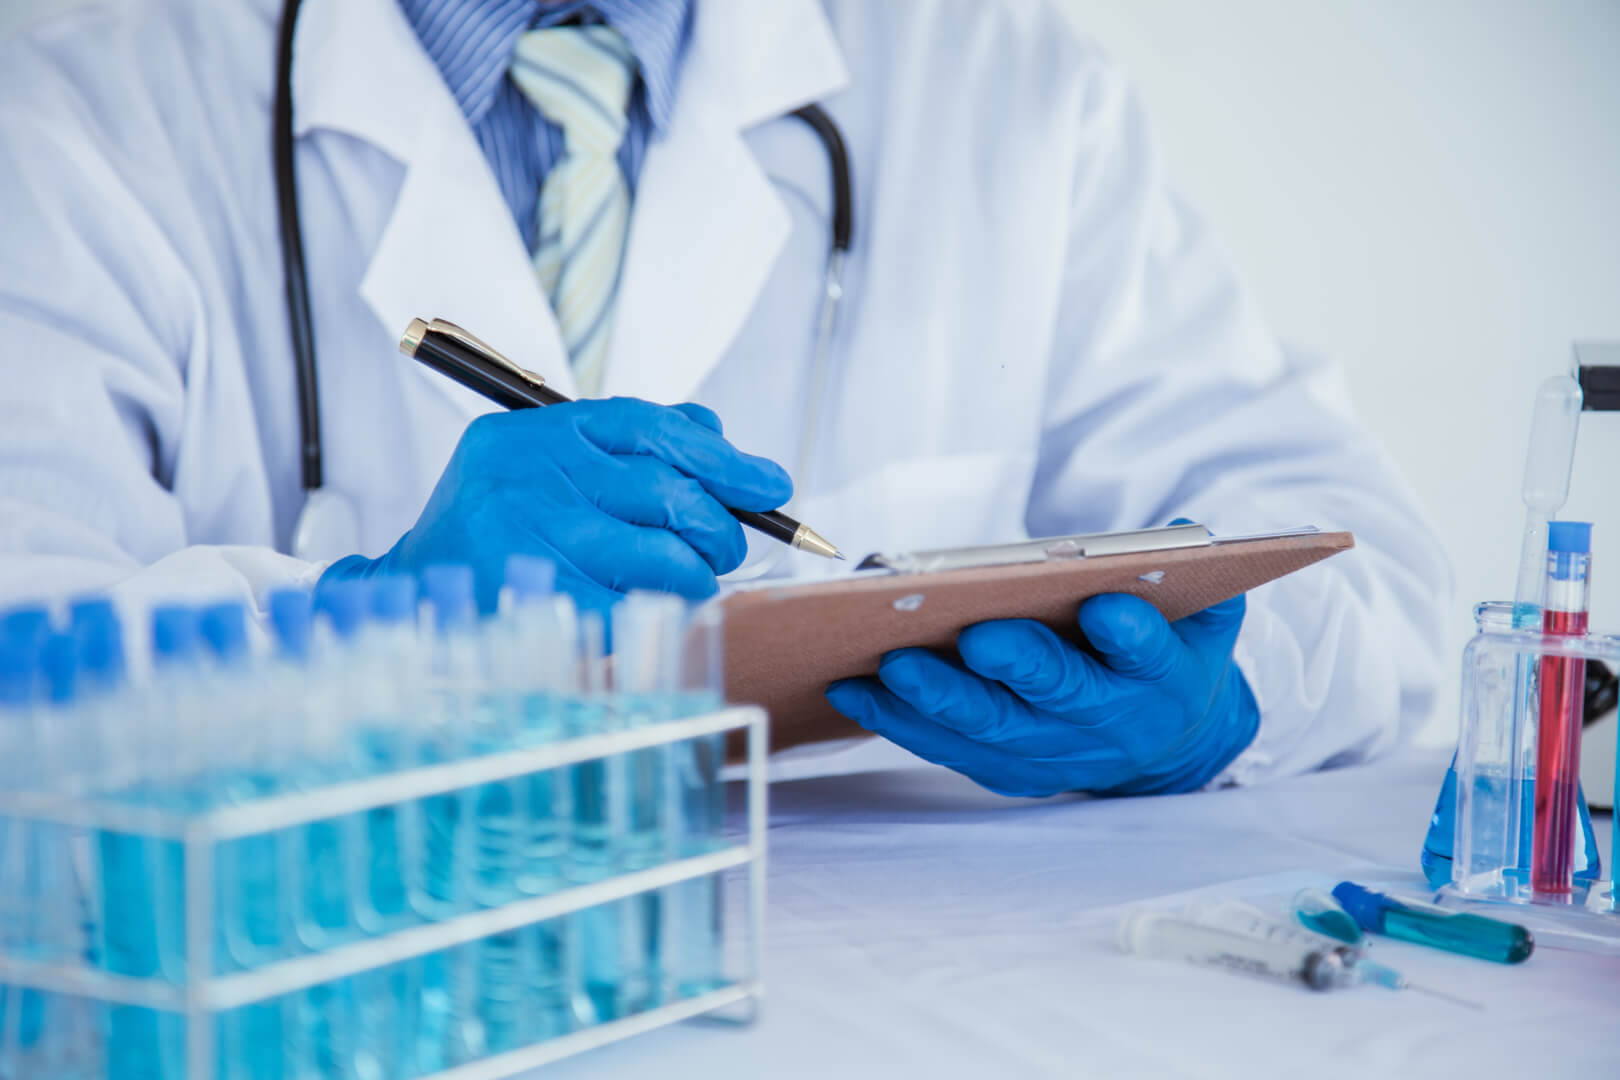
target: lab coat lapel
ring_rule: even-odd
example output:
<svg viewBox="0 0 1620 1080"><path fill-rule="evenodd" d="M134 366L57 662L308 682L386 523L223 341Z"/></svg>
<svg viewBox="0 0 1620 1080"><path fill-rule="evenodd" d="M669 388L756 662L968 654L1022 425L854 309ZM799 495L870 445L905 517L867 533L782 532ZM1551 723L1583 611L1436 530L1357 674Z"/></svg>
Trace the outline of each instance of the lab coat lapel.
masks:
<svg viewBox="0 0 1620 1080"><path fill-rule="evenodd" d="M295 132L320 128L340 130L375 144L406 169L392 212L362 279L359 291L386 333L396 340L412 317L441 317L457 322L572 397L576 391L559 330L507 206L463 115L393 0L310 0L300 17L295 48L294 85ZM489 410L489 402L436 373L412 364L417 375L472 415Z"/></svg>
<svg viewBox="0 0 1620 1080"><path fill-rule="evenodd" d="M739 333L792 228L789 212L743 138L743 130L843 88L848 78L834 36L817 0L704 0L696 6L693 32L668 130L647 151L637 189L603 391L672 403L690 398Z"/></svg>

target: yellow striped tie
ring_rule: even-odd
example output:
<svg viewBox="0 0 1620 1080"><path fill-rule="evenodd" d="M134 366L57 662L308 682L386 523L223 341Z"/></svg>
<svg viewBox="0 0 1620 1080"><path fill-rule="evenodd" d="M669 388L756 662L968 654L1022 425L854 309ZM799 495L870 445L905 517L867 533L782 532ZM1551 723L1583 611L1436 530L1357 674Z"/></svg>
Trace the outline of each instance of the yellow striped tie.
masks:
<svg viewBox="0 0 1620 1080"><path fill-rule="evenodd" d="M552 303L582 394L593 397L601 386L629 217L630 196L616 156L627 127L626 113L634 71L634 58L623 37L606 25L541 29L523 33L515 46L510 74L515 83L544 116L564 131L565 156L551 167L542 185L539 207L539 241L534 257L535 268Z"/></svg>

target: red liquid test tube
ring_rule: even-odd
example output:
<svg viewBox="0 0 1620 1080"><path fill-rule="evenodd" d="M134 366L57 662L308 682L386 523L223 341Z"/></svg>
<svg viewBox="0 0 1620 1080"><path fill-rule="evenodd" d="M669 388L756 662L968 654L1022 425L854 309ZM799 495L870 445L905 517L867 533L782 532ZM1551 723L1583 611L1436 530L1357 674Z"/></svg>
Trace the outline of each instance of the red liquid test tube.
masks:
<svg viewBox="0 0 1620 1080"><path fill-rule="evenodd" d="M1578 810L1581 736L1584 704L1585 659L1544 655L1539 664L1540 699L1534 802L1531 884L1536 893L1558 895L1572 892L1574 853L1581 836ZM1590 549L1590 523L1554 522L1549 524L1547 589L1543 615L1543 634L1551 636L1585 636L1588 625Z"/></svg>

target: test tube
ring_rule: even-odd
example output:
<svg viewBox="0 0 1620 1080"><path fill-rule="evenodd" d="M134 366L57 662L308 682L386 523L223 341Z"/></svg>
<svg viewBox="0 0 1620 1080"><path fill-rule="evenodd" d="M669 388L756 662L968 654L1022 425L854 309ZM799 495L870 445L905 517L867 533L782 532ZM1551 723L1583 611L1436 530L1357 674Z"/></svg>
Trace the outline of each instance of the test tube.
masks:
<svg viewBox="0 0 1620 1080"><path fill-rule="evenodd" d="M1572 892L1575 850L1581 839L1579 817L1579 762L1584 700L1585 659L1545 654L1540 661L1540 701L1535 780L1531 880L1532 889L1539 894L1566 895ZM1587 633L1591 526L1581 522L1551 522L1548 528L1547 578L1542 630L1548 637L1581 637Z"/></svg>
<svg viewBox="0 0 1620 1080"><path fill-rule="evenodd" d="M514 741L528 746L560 739L565 727L564 701L573 688L577 618L571 597L554 591L555 567L550 561L522 556L508 558L506 585L501 598L503 634L499 656L501 682L516 720ZM553 891L563 885L562 865L567 847L571 804L568 768L540 771L513 781L517 794L520 834L516 878L517 891L528 896Z"/></svg>
<svg viewBox="0 0 1620 1080"><path fill-rule="evenodd" d="M597 758L572 767L570 776L573 810L564 873L570 881L583 883L598 880L612 873L617 853L615 838L623 833L623 824L615 819L614 811L623 802L610 797L609 761ZM576 639L578 654L572 659L573 685L564 705L566 731L572 738L597 734L614 729L616 716L607 706L605 640L605 624L600 611L580 611Z"/></svg>
<svg viewBox="0 0 1620 1080"><path fill-rule="evenodd" d="M1530 931L1519 925L1466 912L1449 911L1434 905L1396 898L1347 881L1338 884L1332 891L1333 896L1364 930L1419 944L1502 963L1519 963L1527 959L1535 948Z"/></svg>
<svg viewBox="0 0 1620 1080"><path fill-rule="evenodd" d="M484 677L472 569L462 564L427 566L420 578L430 617L428 718L419 744L423 764L446 762L467 753L476 746L472 736ZM414 906L428 921L444 920L472 907L475 861L472 840L477 788L431 796L419 801ZM478 1015L477 948L464 944L424 956L418 964L424 1001L418 1067L429 1073L479 1057L484 1040Z"/></svg>
<svg viewBox="0 0 1620 1080"><path fill-rule="evenodd" d="M422 764L438 764L463 754L479 674L472 570L464 565L439 565L426 568L421 579L432 628L428 650L430 684L425 698L426 716L418 748ZM422 916L431 919L446 918L464 909L467 903L466 871L469 860L466 817L469 811L462 793L453 792L422 799L416 815L417 854L412 902Z"/></svg>
<svg viewBox="0 0 1620 1080"><path fill-rule="evenodd" d="M614 609L612 619L614 650L613 664L614 706L624 727L638 728L672 720L677 710L685 605L677 596L633 590ZM622 840L622 861L627 870L644 868L669 859L678 824L675 815L679 807L672 775L676 755L670 746L658 746L617 756L609 763L611 788L626 803L616 815L628 825Z"/></svg>
<svg viewBox="0 0 1620 1080"><path fill-rule="evenodd" d="M363 774L374 775L402 769L415 760L422 644L417 633L418 590L416 580L402 575L372 578L370 618L348 658L354 669L344 684L350 689L352 741L358 767ZM413 864L407 809L386 804L366 811L363 820L353 823L355 849L368 854L351 868L351 875L362 875L351 887L357 900L356 917L362 931L376 934L409 922L414 914L407 901L407 868Z"/></svg>
<svg viewBox="0 0 1620 1080"><path fill-rule="evenodd" d="M15 791L30 785L23 763L30 759L32 713L36 704L39 675L39 633L14 631L9 618L0 621L0 774L5 789ZM30 952L29 930L43 903L36 874L39 839L35 828L24 817L0 817L0 952L21 957ZM46 1000L38 991L0 984L0 1065L13 1073L21 1071L18 1059L37 1045L46 1020Z"/></svg>
<svg viewBox="0 0 1620 1080"><path fill-rule="evenodd" d="M665 921L663 969L672 997L695 996L718 988L727 982L723 952L723 878L712 874L677 883L665 889L662 903ZM669 747L675 767L672 785L678 794L676 856L690 857L716 850L724 844L725 786L721 778L726 756L726 735L718 733L682 741ZM689 614L682 640L682 663L678 716L699 716L723 706L723 610L717 602L701 605Z"/></svg>

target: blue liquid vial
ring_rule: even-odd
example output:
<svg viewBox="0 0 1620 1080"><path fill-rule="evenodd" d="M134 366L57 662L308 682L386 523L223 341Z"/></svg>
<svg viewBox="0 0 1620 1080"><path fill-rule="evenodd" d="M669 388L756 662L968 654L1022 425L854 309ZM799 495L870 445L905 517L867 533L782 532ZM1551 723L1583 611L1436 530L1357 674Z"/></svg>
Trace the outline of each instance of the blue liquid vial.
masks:
<svg viewBox="0 0 1620 1080"><path fill-rule="evenodd" d="M661 891L661 912L664 924L660 970L664 980L662 995L666 1000L689 998L721 988L729 983L724 970L723 939L723 881L720 875L712 874L672 884Z"/></svg>
<svg viewBox="0 0 1620 1080"><path fill-rule="evenodd" d="M416 962L410 961L379 970L362 972L351 978L354 1024L354 1080L388 1080L416 1075L413 1066L416 1034L421 1026L421 1006L420 985L416 975Z"/></svg>
<svg viewBox="0 0 1620 1080"><path fill-rule="evenodd" d="M595 759L567 768L568 794L572 800L564 873L570 882L588 882L598 880L614 872L618 858L616 838L623 834L623 824L614 816L623 803L611 794L623 785L623 766L614 759ZM607 708L600 693L585 693L570 698L564 705L568 734L572 736L585 736L610 730L614 723L612 711Z"/></svg>
<svg viewBox="0 0 1620 1080"><path fill-rule="evenodd" d="M374 1063L362 1058L358 1040L358 1005L353 978L316 986L290 997L287 1029L290 1034L285 1060L289 1080L367 1080L367 1067L374 1067Z"/></svg>
<svg viewBox="0 0 1620 1080"><path fill-rule="evenodd" d="M416 1045L416 1065L419 1073L430 1074L470 1062L488 1053L483 1023L477 1012L479 989L479 965L482 941L423 956L416 964L419 973L420 1013Z"/></svg>
<svg viewBox="0 0 1620 1080"><path fill-rule="evenodd" d="M583 987L597 1022L608 1022L631 1016L659 1005L664 982L661 970L662 896L657 892L640 894L585 910L577 915L581 925Z"/></svg>

